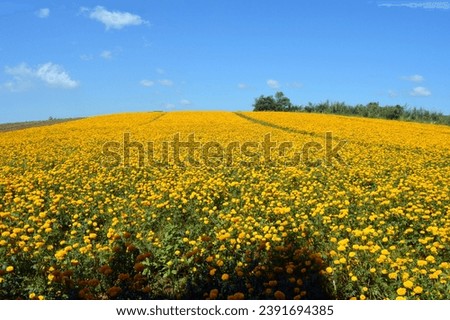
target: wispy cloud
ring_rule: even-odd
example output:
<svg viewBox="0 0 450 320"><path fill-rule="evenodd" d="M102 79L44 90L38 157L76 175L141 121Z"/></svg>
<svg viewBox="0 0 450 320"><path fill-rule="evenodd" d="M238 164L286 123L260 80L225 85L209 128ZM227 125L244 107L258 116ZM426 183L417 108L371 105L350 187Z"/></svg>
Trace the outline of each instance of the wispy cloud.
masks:
<svg viewBox="0 0 450 320"><path fill-rule="evenodd" d="M189 106L193 103L189 100L187 99L183 99L179 101L180 105L185 106Z"/></svg>
<svg viewBox="0 0 450 320"><path fill-rule="evenodd" d="M245 83L238 83L238 85L237 85L239 89L247 89L248 87L249 86Z"/></svg>
<svg viewBox="0 0 450 320"><path fill-rule="evenodd" d="M11 92L18 92L25 91L31 87L32 87L33 70L24 63L22 63L14 67L6 66L4 70L6 74L13 78L2 84L1 87Z"/></svg>
<svg viewBox="0 0 450 320"><path fill-rule="evenodd" d="M140 81L140 85L146 87L151 87L155 84L154 81L145 79L144 79Z"/></svg>
<svg viewBox="0 0 450 320"><path fill-rule="evenodd" d="M450 8L450 2L444 1L446 2L417 2L397 3L384 3L378 4L378 6L383 7L402 7L411 8L432 9L438 9L449 10Z"/></svg>
<svg viewBox="0 0 450 320"><path fill-rule="evenodd" d="M169 109L167 110L173 109L175 108L175 104L171 103L163 103L162 106L164 109Z"/></svg>
<svg viewBox="0 0 450 320"><path fill-rule="evenodd" d="M35 13L36 16L40 18L45 18L49 17L50 13L50 9L48 8L42 8L38 10Z"/></svg>
<svg viewBox="0 0 450 320"><path fill-rule="evenodd" d="M408 81L419 83L419 82L423 82L425 80L423 76L422 75L414 74L415 75L407 76L403 76L402 79Z"/></svg>
<svg viewBox="0 0 450 320"><path fill-rule="evenodd" d="M415 87L410 93L411 96L429 96L431 95L431 91L424 87L418 86L420 87Z"/></svg>
<svg viewBox="0 0 450 320"><path fill-rule="evenodd" d="M266 82L269 87L273 89L277 89L280 88L280 85L278 81L277 80L269 79L270 80L266 80L268 81Z"/></svg>
<svg viewBox="0 0 450 320"><path fill-rule="evenodd" d="M29 67L26 63L22 63L14 67L5 67L5 73L11 76L13 78L2 86L12 92L25 91L34 85L36 81L43 83L50 87L58 88L71 89L78 86L79 82L72 79L68 73L64 70L62 66L49 62L44 64L40 65L35 68Z"/></svg>
<svg viewBox="0 0 450 320"><path fill-rule="evenodd" d="M82 7L80 12L87 14L89 18L100 22L104 24L107 30L112 29L121 29L127 26L135 26L149 23L138 15L127 12L117 11L110 11L105 8L101 6L97 6L93 9Z"/></svg>
<svg viewBox="0 0 450 320"><path fill-rule="evenodd" d="M144 86L145 87L151 87L155 85L157 83L162 86L169 87L173 86L174 84L175 83L171 80L167 79L154 80L144 79L140 81L140 85Z"/></svg>
<svg viewBox="0 0 450 320"><path fill-rule="evenodd" d="M172 81L168 79L161 79L163 80L158 80L159 84L163 86L173 86L173 81Z"/></svg>
<svg viewBox="0 0 450 320"><path fill-rule="evenodd" d="M86 61L90 61L94 59L93 55L91 54L81 54L80 57L81 60Z"/></svg>
<svg viewBox="0 0 450 320"><path fill-rule="evenodd" d="M388 96L392 98L397 97L398 95L397 91L393 90L388 90Z"/></svg>
<svg viewBox="0 0 450 320"><path fill-rule="evenodd" d="M32 69L27 66L27 65L28 64L22 63L14 67L5 66L5 73L13 76L14 77L24 77L31 76L33 73Z"/></svg>
<svg viewBox="0 0 450 320"><path fill-rule="evenodd" d="M292 83L288 83L288 87L292 88L299 89L303 87L303 84L300 82L290 82Z"/></svg>
<svg viewBox="0 0 450 320"><path fill-rule="evenodd" d="M147 37L143 36L142 39L143 43L143 47L145 48L149 48L152 47L152 42L147 39Z"/></svg>
<svg viewBox="0 0 450 320"><path fill-rule="evenodd" d="M100 57L107 60L112 59L112 52L108 50L105 50L100 53Z"/></svg>

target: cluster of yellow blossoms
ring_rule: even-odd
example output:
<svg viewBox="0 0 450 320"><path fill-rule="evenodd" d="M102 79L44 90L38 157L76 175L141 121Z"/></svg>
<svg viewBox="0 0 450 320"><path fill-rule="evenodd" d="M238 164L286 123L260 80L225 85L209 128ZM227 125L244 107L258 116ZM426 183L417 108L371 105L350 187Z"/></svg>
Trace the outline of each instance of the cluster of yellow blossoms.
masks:
<svg viewBox="0 0 450 320"><path fill-rule="evenodd" d="M33 299L54 298L205 298L209 299L274 298L405 299L450 299L450 128L443 126L303 113L150 112L100 116L44 127L0 133L0 297Z"/></svg>

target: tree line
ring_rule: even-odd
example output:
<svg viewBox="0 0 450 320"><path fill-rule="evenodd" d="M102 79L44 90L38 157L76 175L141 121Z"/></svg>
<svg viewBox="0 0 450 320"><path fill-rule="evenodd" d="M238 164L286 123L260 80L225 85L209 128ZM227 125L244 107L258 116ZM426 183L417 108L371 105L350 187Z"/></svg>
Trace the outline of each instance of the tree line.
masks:
<svg viewBox="0 0 450 320"><path fill-rule="evenodd" d="M445 115L439 112L434 112L421 108L401 106L402 105L390 105L382 106L377 102L371 102L365 105L361 104L353 105L349 105L343 102L333 102L327 101L315 104L310 102L306 105L296 105L292 104L289 98L285 96L283 92L276 92L275 96L261 96L255 99L253 106L253 111L273 111L296 112L318 113L343 115L385 119L410 121L443 124L450 125L450 115Z"/></svg>

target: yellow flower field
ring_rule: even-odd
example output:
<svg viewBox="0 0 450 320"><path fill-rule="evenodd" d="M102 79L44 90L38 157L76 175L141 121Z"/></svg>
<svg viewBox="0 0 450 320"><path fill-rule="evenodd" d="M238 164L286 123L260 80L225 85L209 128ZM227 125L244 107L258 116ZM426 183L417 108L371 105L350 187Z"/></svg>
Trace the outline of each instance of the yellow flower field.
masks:
<svg viewBox="0 0 450 320"><path fill-rule="evenodd" d="M150 112L100 116L43 127L0 133L0 298L8 299L305 299L450 299L450 127L434 125L304 113Z"/></svg>

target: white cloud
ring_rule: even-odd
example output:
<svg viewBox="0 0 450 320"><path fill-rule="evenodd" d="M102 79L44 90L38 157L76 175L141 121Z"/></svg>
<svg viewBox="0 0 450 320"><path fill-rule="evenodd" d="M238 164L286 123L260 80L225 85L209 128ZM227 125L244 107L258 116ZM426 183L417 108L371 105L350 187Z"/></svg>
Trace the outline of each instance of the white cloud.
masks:
<svg viewBox="0 0 450 320"><path fill-rule="evenodd" d="M182 99L181 101L180 99L180 104L183 106L188 106L192 104L192 103L191 101L186 99Z"/></svg>
<svg viewBox="0 0 450 320"><path fill-rule="evenodd" d="M432 9L441 9L446 10L450 9L450 3L448 2L410 2L408 3L386 3L378 4L378 6L383 7L402 7L413 8Z"/></svg>
<svg viewBox="0 0 450 320"><path fill-rule="evenodd" d="M31 69L26 63L22 63L14 67L5 67L5 73L13 77L13 79L3 84L3 87L11 91L24 91L32 87L37 80L51 87L70 89L77 87L79 83L71 78L68 73L64 70L62 66L49 62Z"/></svg>
<svg viewBox="0 0 450 320"><path fill-rule="evenodd" d="M248 88L248 85L244 83L239 83L238 86L239 89L244 89Z"/></svg>
<svg viewBox="0 0 450 320"><path fill-rule="evenodd" d="M158 80L159 84L163 86L171 86L173 85L173 81L166 79L161 79L163 80Z"/></svg>
<svg viewBox="0 0 450 320"><path fill-rule="evenodd" d="M431 95L431 91L424 87L418 86L420 87L415 87L410 93L411 96L429 96Z"/></svg>
<svg viewBox="0 0 450 320"><path fill-rule="evenodd" d="M111 29L121 29L127 26L147 24L149 23L138 15L133 14L128 12L114 11L109 11L101 6L97 6L93 9L85 8L81 8L81 12L87 12L89 17L90 18L98 21L104 24L107 30Z"/></svg>
<svg viewBox="0 0 450 320"><path fill-rule="evenodd" d="M144 79L140 81L140 84L145 87L152 87L154 85L154 81L149 80L145 79Z"/></svg>
<svg viewBox="0 0 450 320"><path fill-rule="evenodd" d="M280 85L278 81L277 80L269 79L270 80L266 80L268 81L266 82L269 87L273 89L277 89L280 88Z"/></svg>
<svg viewBox="0 0 450 320"><path fill-rule="evenodd" d="M112 59L112 52L108 50L105 50L100 53L100 57L107 60Z"/></svg>
<svg viewBox="0 0 450 320"><path fill-rule="evenodd" d="M35 12L35 15L40 18L45 18L49 17L50 13L50 9L48 8L43 8L39 9L39 10Z"/></svg>
<svg viewBox="0 0 450 320"><path fill-rule="evenodd" d="M78 82L71 79L70 77L64 70L61 66L54 64L50 62L40 66L35 72L36 76L49 85L55 87L70 88L74 88L78 86Z"/></svg>
<svg viewBox="0 0 450 320"><path fill-rule="evenodd" d="M425 80L423 76L416 74L415 75L407 76L402 77L403 80L405 80L413 82L423 82Z"/></svg>

